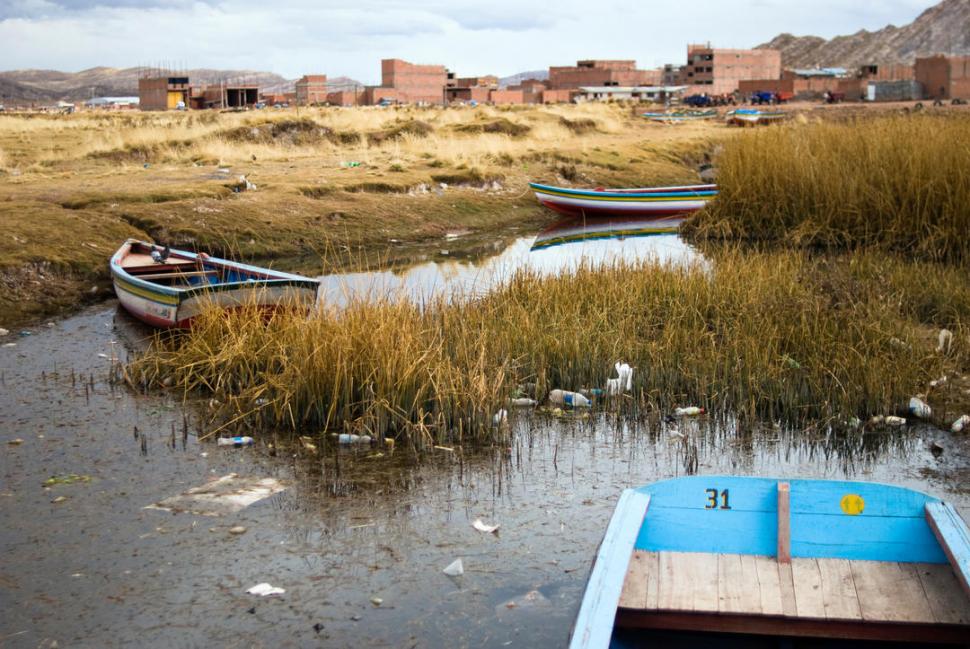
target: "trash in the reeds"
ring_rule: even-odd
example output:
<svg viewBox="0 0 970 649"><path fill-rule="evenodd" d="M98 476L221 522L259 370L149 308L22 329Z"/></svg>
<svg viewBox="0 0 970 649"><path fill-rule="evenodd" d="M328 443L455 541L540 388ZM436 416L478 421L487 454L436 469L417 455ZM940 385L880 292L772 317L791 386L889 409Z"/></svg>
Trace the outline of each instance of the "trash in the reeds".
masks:
<svg viewBox="0 0 970 649"><path fill-rule="evenodd" d="M862 421L858 417L852 416L845 420L845 425L850 428L858 428L862 425Z"/></svg>
<svg viewBox="0 0 970 649"><path fill-rule="evenodd" d="M236 474L229 474L146 507L146 509L156 509L174 512L185 512L210 516L219 516L237 512L250 505L282 491L286 488L275 478L240 477Z"/></svg>
<svg viewBox="0 0 970 649"><path fill-rule="evenodd" d="M632 380L633 370L628 363L616 362L615 367L617 374L617 378L612 378L607 380L607 393L614 396L620 394L624 391L630 391L632 388Z"/></svg>
<svg viewBox="0 0 970 649"><path fill-rule="evenodd" d="M500 409L493 415L492 424L496 427L500 427L507 423L508 414L506 409Z"/></svg>
<svg viewBox="0 0 970 649"><path fill-rule="evenodd" d="M229 528L228 533L235 535L241 535L247 532L247 528L244 526L236 526Z"/></svg>
<svg viewBox="0 0 970 649"><path fill-rule="evenodd" d="M889 340L890 345L898 349L908 349L911 347L907 343L900 339L896 337L891 337Z"/></svg>
<svg viewBox="0 0 970 649"><path fill-rule="evenodd" d="M312 438L308 436L300 436L299 439L303 448L308 451L313 453L317 453L317 447Z"/></svg>
<svg viewBox="0 0 970 649"><path fill-rule="evenodd" d="M248 594L260 596L282 595L286 592L283 588L275 587L266 582L255 585L246 591Z"/></svg>
<svg viewBox="0 0 970 649"><path fill-rule="evenodd" d="M458 558L446 567L443 569L443 573L447 575L452 577L461 576L464 572L463 563L461 558Z"/></svg>
<svg viewBox="0 0 970 649"><path fill-rule="evenodd" d="M394 438L390 437L385 437L384 440L384 444L392 451L393 451L395 447L396 441Z"/></svg>
<svg viewBox="0 0 970 649"><path fill-rule="evenodd" d="M898 416L889 415L884 417L884 421L885 425L898 427L906 425L906 419Z"/></svg>
<svg viewBox="0 0 970 649"><path fill-rule="evenodd" d="M472 523L473 528L481 532L486 533L491 533L496 534L500 526L499 524L493 525L489 525L484 523L481 519L477 519Z"/></svg>
<svg viewBox="0 0 970 649"><path fill-rule="evenodd" d="M20 445L24 443L24 440L21 438L17 438L13 439L7 441L8 445L15 446Z"/></svg>
<svg viewBox="0 0 970 649"><path fill-rule="evenodd" d="M690 406L686 407L680 407L676 408L674 412L675 416L681 417L688 416L696 416L704 413L705 411L703 408L695 406Z"/></svg>
<svg viewBox="0 0 970 649"><path fill-rule="evenodd" d="M912 397L909 401L907 410L914 417L922 419L928 419L932 414L932 410L930 406L920 398Z"/></svg>
<svg viewBox="0 0 970 649"><path fill-rule="evenodd" d="M237 437L218 438L217 443L218 446L238 447L254 445L254 438L247 436L235 436Z"/></svg>
<svg viewBox="0 0 970 649"><path fill-rule="evenodd" d="M0 336L5 336L9 334L9 330L8 330L4 328L0 328Z"/></svg>
<svg viewBox="0 0 970 649"><path fill-rule="evenodd" d="M360 167L362 163L358 161L340 161L340 168L351 168Z"/></svg>
<svg viewBox="0 0 970 649"><path fill-rule="evenodd" d="M370 602L376 607L378 607L382 605L383 601L383 599L379 597L371 597Z"/></svg>
<svg viewBox="0 0 970 649"><path fill-rule="evenodd" d="M560 408L558 407L551 410L550 414L551 414L555 417L561 417L564 415L564 411Z"/></svg>
<svg viewBox="0 0 970 649"><path fill-rule="evenodd" d="M669 434L669 441L674 442L681 442L685 440L687 436L683 433L679 431L675 431Z"/></svg>
<svg viewBox="0 0 970 649"><path fill-rule="evenodd" d="M85 483L90 482L92 478L86 475L68 474L69 475L53 476L44 481L44 486L48 487L58 485L68 485L80 482Z"/></svg>
<svg viewBox="0 0 970 649"><path fill-rule="evenodd" d="M930 451L934 456L938 457L943 454L945 448L940 442L935 441L930 444Z"/></svg>
<svg viewBox="0 0 970 649"><path fill-rule="evenodd" d="M514 398L510 400L510 405L513 407L533 407L537 405L537 401L533 399L525 397L518 398Z"/></svg>
<svg viewBox="0 0 970 649"><path fill-rule="evenodd" d="M340 444L369 444L372 438L368 435L360 435L344 433L342 434L332 434L332 437L335 437Z"/></svg>
<svg viewBox="0 0 970 649"><path fill-rule="evenodd" d="M938 379L931 380L929 384L931 388L939 387L945 385L948 379L945 375Z"/></svg>
<svg viewBox="0 0 970 649"><path fill-rule="evenodd" d="M970 415L964 414L955 421L953 423L951 426L951 432L956 433L960 433L964 431L967 427L970 427Z"/></svg>
<svg viewBox="0 0 970 649"><path fill-rule="evenodd" d="M495 607L496 614L500 616L510 614L518 609L527 610L551 605L551 602L539 590L532 590L528 592L501 603Z"/></svg>
<svg viewBox="0 0 970 649"><path fill-rule="evenodd" d="M454 449L450 447L440 446L441 445L436 445L432 447L435 449L453 453Z"/></svg>
<svg viewBox="0 0 970 649"><path fill-rule="evenodd" d="M938 335L938 345L936 351L939 353L949 353L952 345L953 333L947 329L941 329Z"/></svg>
<svg viewBox="0 0 970 649"><path fill-rule="evenodd" d="M868 425L872 427L879 427L885 425L885 420L887 418L883 415L874 415L868 420Z"/></svg>
<svg viewBox="0 0 970 649"><path fill-rule="evenodd" d="M64 502L68 499L65 495L60 495L49 501L53 504L58 504Z"/></svg>
<svg viewBox="0 0 970 649"><path fill-rule="evenodd" d="M549 394L549 400L553 405L572 407L589 407L590 403L589 399L580 393L558 389L554 389Z"/></svg>
<svg viewBox="0 0 970 649"><path fill-rule="evenodd" d="M584 396L592 400L598 397L601 397L608 392L604 389L598 388L583 388L578 392Z"/></svg>
<svg viewBox="0 0 970 649"><path fill-rule="evenodd" d="M98 357L100 358L107 359L108 357L108 355L103 353L98 353Z"/></svg>
<svg viewBox="0 0 970 649"><path fill-rule="evenodd" d="M18 334L22 337L32 336L32 332L28 330L21 330Z"/></svg>
<svg viewBox="0 0 970 649"><path fill-rule="evenodd" d="M45 326L49 328L53 328L57 325L52 321L48 321Z"/></svg>
<svg viewBox="0 0 970 649"><path fill-rule="evenodd" d="M2 346L6 348L11 348L16 347L16 343L11 342L3 344L5 345Z"/></svg>

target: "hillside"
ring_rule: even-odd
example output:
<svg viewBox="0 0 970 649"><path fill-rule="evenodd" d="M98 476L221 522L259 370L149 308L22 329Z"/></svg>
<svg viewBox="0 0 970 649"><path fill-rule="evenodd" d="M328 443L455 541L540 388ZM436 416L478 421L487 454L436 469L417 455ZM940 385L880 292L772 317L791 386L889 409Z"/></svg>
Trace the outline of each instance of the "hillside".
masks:
<svg viewBox="0 0 970 649"><path fill-rule="evenodd" d="M970 0L944 0L925 11L911 23L902 27L890 25L875 32L863 30L850 35L838 36L828 40L815 36L795 36L789 33L782 34L757 47L781 50L783 65L787 67L856 67L866 64L912 63L916 57L940 53L959 55L970 55Z"/></svg>
<svg viewBox="0 0 970 649"><path fill-rule="evenodd" d="M68 73L50 70L19 70L0 72L0 94L8 103L19 102L38 102L64 100L79 101L95 96L137 96L138 79L145 74L146 68L141 67L123 68L96 67L75 73ZM245 70L194 69L178 73L189 76L193 83L216 83L222 81L254 83L263 88L272 89L289 85L292 89L292 82L275 73Z"/></svg>

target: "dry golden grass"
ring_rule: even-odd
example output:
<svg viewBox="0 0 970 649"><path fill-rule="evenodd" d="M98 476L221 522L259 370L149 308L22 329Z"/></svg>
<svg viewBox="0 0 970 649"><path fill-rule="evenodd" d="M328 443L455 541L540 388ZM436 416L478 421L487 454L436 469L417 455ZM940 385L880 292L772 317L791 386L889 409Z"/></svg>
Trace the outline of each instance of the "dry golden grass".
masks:
<svg viewBox="0 0 970 649"><path fill-rule="evenodd" d="M235 425L267 425L301 431L343 431L403 437L416 444L495 440L503 433L492 425L492 416L523 383L534 383L540 399L552 388L603 387L618 359L634 364L634 403L664 409L686 404L702 405L713 411L799 423L822 420L837 426L854 416L891 412L945 371L966 371L970 357L970 279L957 271L935 266L936 286L919 292L950 308L948 314L913 307L915 283L906 278L929 269L867 254L822 261L793 253L750 254L722 250L709 265L676 266L654 263L598 269L584 268L554 279L517 271L506 284L480 299L451 301L444 297L420 307L404 300L376 297L351 301L345 309L325 309L317 314L282 313L266 322L257 312L208 313L189 335L158 336L148 353L127 368L132 382L152 386L171 385L188 395L205 394L227 405L223 415ZM926 327L944 321L958 333L949 354L936 353Z"/></svg>
<svg viewBox="0 0 970 649"><path fill-rule="evenodd" d="M970 112L900 115L833 123L804 123L769 129L729 141L718 160L719 197L710 209L694 218L688 226L697 237L780 241L797 245L836 247L879 246L926 259L970 260L970 145Z"/></svg>

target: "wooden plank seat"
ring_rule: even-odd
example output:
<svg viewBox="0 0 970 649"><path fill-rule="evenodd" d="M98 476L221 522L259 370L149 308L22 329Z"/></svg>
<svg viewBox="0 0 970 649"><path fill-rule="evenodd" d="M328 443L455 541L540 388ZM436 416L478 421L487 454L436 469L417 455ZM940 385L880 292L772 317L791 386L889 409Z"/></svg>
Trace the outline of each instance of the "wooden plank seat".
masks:
<svg viewBox="0 0 970 649"><path fill-rule="evenodd" d="M947 564L907 563L820 558L792 558L790 565L768 556L635 550L622 589L616 623L618 627L657 628L882 640L960 642L970 637L970 599L961 596L962 590L953 569Z"/></svg>
<svg viewBox="0 0 970 649"><path fill-rule="evenodd" d="M141 274L143 273L131 273L133 277L137 277L140 279L152 280L156 279L177 278L199 277L203 276L218 275L219 271L214 269L210 270L192 271L183 271L176 269L169 272Z"/></svg>
<svg viewBox="0 0 970 649"><path fill-rule="evenodd" d="M132 252L124 257L123 267L130 272L134 269L145 268L168 266L177 266L194 265L198 262L194 260L171 256L165 260L164 264L160 264L154 261L150 254L136 253Z"/></svg>

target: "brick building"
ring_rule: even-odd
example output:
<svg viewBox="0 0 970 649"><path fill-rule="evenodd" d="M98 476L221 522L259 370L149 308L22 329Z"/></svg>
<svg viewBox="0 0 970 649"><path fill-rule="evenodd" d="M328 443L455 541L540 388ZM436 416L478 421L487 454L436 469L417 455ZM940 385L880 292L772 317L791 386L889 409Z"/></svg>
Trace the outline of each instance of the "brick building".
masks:
<svg viewBox="0 0 970 649"><path fill-rule="evenodd" d="M917 58L914 67L914 79L922 85L925 99L970 99L970 56L937 56Z"/></svg>
<svg viewBox="0 0 970 649"><path fill-rule="evenodd" d="M574 90L584 86L647 86L656 85L661 82L661 70L638 70L634 60L581 60L574 66L553 66L549 68L549 77L545 84L548 90Z"/></svg>
<svg viewBox="0 0 970 649"><path fill-rule="evenodd" d="M296 103L299 105L309 105L328 102L327 75L304 75L295 83Z"/></svg>
<svg viewBox="0 0 970 649"><path fill-rule="evenodd" d="M687 54L687 65L682 68L680 83L690 86L686 94L703 93L712 95L729 94L739 89L740 80L781 80L781 51L764 49L752 50L712 48L709 44L703 45L689 44Z"/></svg>
<svg viewBox="0 0 970 649"><path fill-rule="evenodd" d="M382 63L382 81L381 86L366 88L362 96L362 103L372 105L380 103L382 99L399 103L421 103L442 104L445 100L445 89L448 78L448 73L445 67L440 65L417 65L398 59L383 59Z"/></svg>
<svg viewBox="0 0 970 649"><path fill-rule="evenodd" d="M529 104L538 103L542 103L542 94L546 89L546 82L535 79L526 79L518 84L509 86L506 90L511 91L518 91L522 93L522 99L520 103L525 103Z"/></svg>
<svg viewBox="0 0 970 649"><path fill-rule="evenodd" d="M139 98L139 106L141 110L173 110L179 108L186 108L190 107L191 90L188 77L170 76L140 78L138 82Z"/></svg>
<svg viewBox="0 0 970 649"><path fill-rule="evenodd" d="M447 102L460 101L474 101L481 103L490 101L490 93L498 88L498 76L490 75L478 77L454 78L453 73L449 73L445 90L445 98Z"/></svg>

